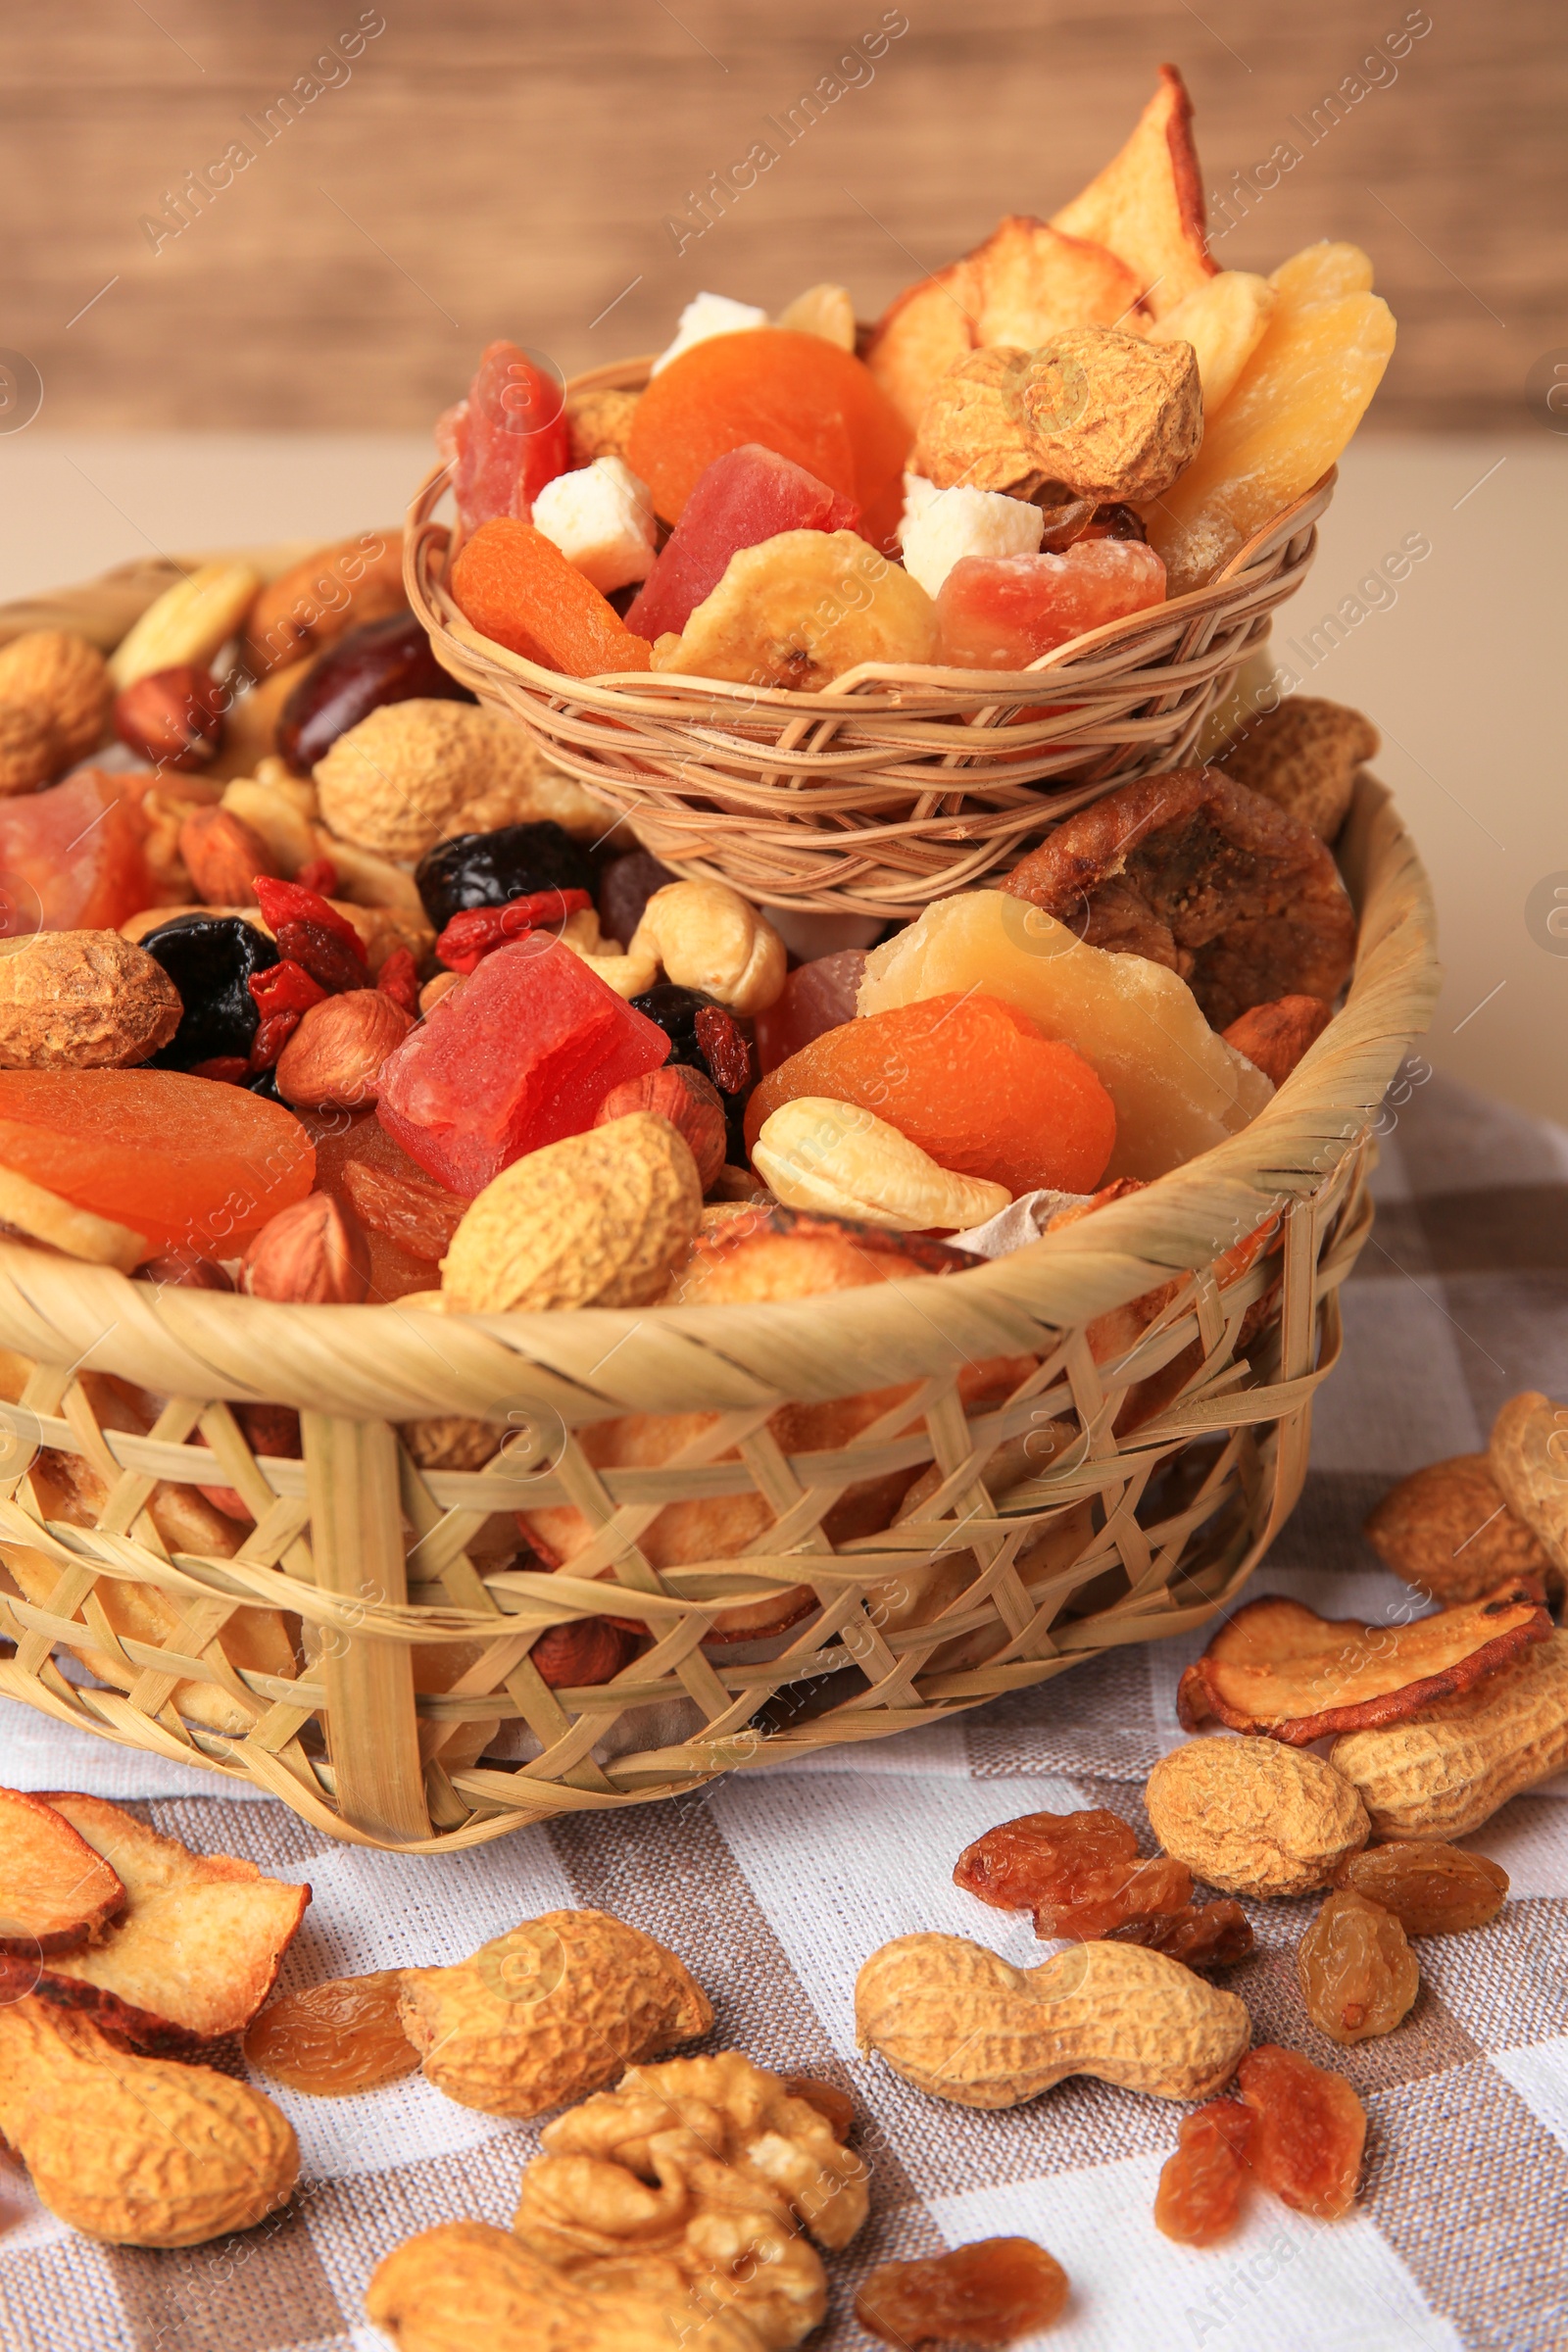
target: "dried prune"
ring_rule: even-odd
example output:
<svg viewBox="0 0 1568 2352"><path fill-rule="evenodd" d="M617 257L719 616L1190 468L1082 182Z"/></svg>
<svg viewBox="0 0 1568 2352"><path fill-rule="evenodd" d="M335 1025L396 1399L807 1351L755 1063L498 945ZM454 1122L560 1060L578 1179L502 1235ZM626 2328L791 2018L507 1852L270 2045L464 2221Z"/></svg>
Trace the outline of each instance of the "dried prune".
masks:
<svg viewBox="0 0 1568 2352"><path fill-rule="evenodd" d="M1222 2098L1208 2103L1183 2119L1178 2129L1178 2147L1162 2168L1152 2216L1161 2233L1178 2243L1206 2246L1225 2236L1235 2225L1245 2187L1254 2118L1248 2105Z"/></svg>
<svg viewBox="0 0 1568 2352"><path fill-rule="evenodd" d="M744 1129L744 1102L750 1068L750 1047L745 1026L715 1001L699 992L665 980L631 1000L633 1005L671 1039L668 1064L694 1067L709 1077L725 1097L727 1159L736 1166L746 1166L748 1156ZM745 1051L747 1073L741 1071L741 1054Z"/></svg>
<svg viewBox="0 0 1568 2352"><path fill-rule="evenodd" d="M840 2142L847 2140L855 2119L854 2101L848 2092L836 2084L812 2077L792 2076L784 2078L787 2091L811 2106L826 2119Z"/></svg>
<svg viewBox="0 0 1568 2352"><path fill-rule="evenodd" d="M1238 1901L1227 1898L1167 1912L1135 1917L1108 1931L1108 1939L1127 1941L1159 1951L1194 1969L1230 1966L1251 1952L1254 1940L1251 1927Z"/></svg>
<svg viewBox="0 0 1568 2352"><path fill-rule="evenodd" d="M339 2096L372 2088L416 2070L419 2055L404 2034L397 2015L401 1972L387 1970L319 1984L280 1997L261 2012L244 2034L244 2051L250 2065L298 2090L321 2096Z"/></svg>
<svg viewBox="0 0 1568 2352"><path fill-rule="evenodd" d="M1348 2045L1390 2032L1408 2013L1419 1988L1419 1968L1399 1921L1392 1912L1350 1887L1330 1893L1298 1948L1298 1972L1305 2006L1314 2023L1334 2041Z"/></svg>
<svg viewBox="0 0 1568 2352"><path fill-rule="evenodd" d="M415 698L473 702L476 698L436 662L426 631L410 612L402 612L350 630L318 658L287 697L277 730L277 750L294 773L307 776L338 737L382 705Z"/></svg>
<svg viewBox="0 0 1568 2352"><path fill-rule="evenodd" d="M197 1063L223 1056L248 1058L258 1023L258 1008L248 985L252 976L279 962L278 947L263 930L237 916L193 912L176 915L145 935L141 945L165 969L179 995L185 1011L173 1039L153 1057L154 1066L189 1071Z"/></svg>
<svg viewBox="0 0 1568 2352"><path fill-rule="evenodd" d="M500 906L535 892L554 889L594 891L594 873L589 854L552 820L501 827L493 832L457 835L434 846L421 859L414 876L426 913L439 934L460 910Z"/></svg>
<svg viewBox="0 0 1568 2352"><path fill-rule="evenodd" d="M1167 1857L1140 1860L1134 1831L1117 1816L1102 1808L1061 1815L1040 1812L998 1825L964 1849L954 1872L955 1883L998 1908L1032 1911L1038 1936L1095 1940L1133 1917L1181 1911L1190 1904L1193 1884L1187 1867Z"/></svg>
<svg viewBox="0 0 1568 2352"><path fill-rule="evenodd" d="M1266 2043L1250 2050L1237 2069L1242 2097L1255 2119L1248 2159L1257 2178L1289 2207L1326 2220L1349 2209L1360 2177L1367 2118L1356 2092L1346 2079L1278 2044Z"/></svg>
<svg viewBox="0 0 1568 2352"><path fill-rule="evenodd" d="M1068 2300L1069 2280L1059 2262L1033 2241L1018 2236L977 2240L937 2257L881 2264L872 2270L856 2296L855 2312L859 2324L878 2340L905 2347L940 2344L967 2347L1002 2347L1056 2320Z"/></svg>
<svg viewBox="0 0 1568 2352"><path fill-rule="evenodd" d="M1506 1897L1509 1884L1507 1874L1490 1858L1444 1843L1396 1841L1365 1850L1348 1859L1339 1872L1340 1885L1351 1887L1396 1916L1407 1935L1425 1936L1459 1932L1486 1924L1497 1913Z"/></svg>

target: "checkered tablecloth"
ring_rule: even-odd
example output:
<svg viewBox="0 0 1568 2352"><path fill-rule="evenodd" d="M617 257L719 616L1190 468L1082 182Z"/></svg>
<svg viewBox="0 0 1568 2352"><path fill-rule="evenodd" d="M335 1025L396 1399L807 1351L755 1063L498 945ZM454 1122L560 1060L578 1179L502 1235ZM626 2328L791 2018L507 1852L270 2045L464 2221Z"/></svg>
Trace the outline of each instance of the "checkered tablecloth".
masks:
<svg viewBox="0 0 1568 2352"><path fill-rule="evenodd" d="M855 2284L870 2262L1006 2231L1037 2237L1066 2265L1074 2295L1051 2351L1444 2352L1458 2346L1562 2352L1568 2330L1568 1782L1514 1800L1471 1841L1507 1868L1512 1898L1490 1928L1419 1944L1423 1986L1412 2014L1391 2036L1337 2050L1303 2017L1292 1958L1312 1903L1251 1906L1258 1954L1225 1979L1250 2006L1257 2038L1281 2038L1350 2077L1371 2113L1366 2191L1351 2218L1319 2225L1255 2192L1239 2233L1209 2252L1172 2246L1152 2229L1152 2195L1179 2115L1170 2105L1077 2078L1009 2114L977 2113L926 2098L855 2051L851 1996L858 1962L884 1939L921 1928L970 1935L1023 1964L1040 1957L1027 1924L975 1904L950 1882L957 1849L992 1823L1029 1810L1108 1804L1144 1830L1142 1781L1178 1739L1173 1692L1201 1637L1129 1648L938 1728L777 1771L733 1776L684 1801L534 1827L467 1855L409 1860L328 1843L272 1801L212 1794L213 1782L0 1703L0 1779L29 1788L82 1788L121 1799L195 1847L229 1850L315 1890L282 1982L462 1956L520 1919L558 1905L603 1906L643 1927L681 1953L714 2000L715 2046L738 2045L763 2065L833 2078L853 2088L873 2172L872 2219L848 2255L831 2259L833 2309L812 2345L839 2352L869 2344L850 2312ZM1318 1400L1311 1475L1300 1506L1250 1589L1288 1592L1331 1615L1376 1614L1400 1592L1358 1534L1365 1511L1395 1478L1437 1457L1479 1448L1501 1400L1525 1386L1568 1394L1568 1138L1432 1078L1415 1063L1386 1112L1377 1228L1346 1296L1346 1359ZM0 2170L0 2346L25 2352L375 2352L361 2301L369 2270L401 2238L446 2218L508 2220L536 2132L453 2106L417 2078L357 2099L314 2102L269 2085L301 2136L302 2189L283 2218L217 2247L166 2254L107 2249L80 2238L34 2204L22 2175Z"/></svg>

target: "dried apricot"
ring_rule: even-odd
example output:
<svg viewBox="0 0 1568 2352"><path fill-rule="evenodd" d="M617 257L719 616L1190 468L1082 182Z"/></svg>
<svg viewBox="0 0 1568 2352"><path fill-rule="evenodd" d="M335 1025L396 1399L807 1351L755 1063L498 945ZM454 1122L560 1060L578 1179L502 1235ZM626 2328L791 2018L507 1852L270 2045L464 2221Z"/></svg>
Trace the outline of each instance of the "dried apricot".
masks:
<svg viewBox="0 0 1568 2352"><path fill-rule="evenodd" d="M509 517L484 522L465 545L452 567L451 594L466 618L485 637L539 664L578 677L649 668L651 655L646 641L626 629L612 605L544 534L529 523Z"/></svg>
<svg viewBox="0 0 1568 2352"><path fill-rule="evenodd" d="M1178 2243L1206 2246L1228 2234L1237 2220L1245 2187L1254 2119L1250 2109L1238 2101L1223 2099L1208 2103L1183 2119L1179 2127L1177 2149L1162 2167L1154 2203L1153 2222L1162 2234Z"/></svg>
<svg viewBox="0 0 1568 2352"><path fill-rule="evenodd" d="M1360 2099L1347 2079L1283 2046L1265 2042L1243 2056L1237 2073L1243 2096L1255 2121L1248 2158L1255 2175L1290 2207L1326 2220L1348 2210L1360 2177L1367 2120Z"/></svg>
<svg viewBox="0 0 1568 2352"><path fill-rule="evenodd" d="M906 2347L939 2344L968 2347L1002 2347L1058 2318L1068 2298L1069 2280L1059 2262L1026 2237L1000 2237L975 2241L934 2258L881 2264L872 2270L856 2296L855 2312L859 2325L880 2341Z"/></svg>
<svg viewBox="0 0 1568 2352"><path fill-rule="evenodd" d="M1460 1932L1486 1924L1498 1912L1508 1892L1508 1875L1490 1858L1445 1843L1395 1841L1353 1855L1341 1867L1340 1881L1395 1915L1407 1935L1422 1936Z"/></svg>
<svg viewBox="0 0 1568 2352"><path fill-rule="evenodd" d="M663 367L639 399L627 440L626 463L649 487L659 515L676 524L700 476L716 458L753 442L787 458L860 506L859 531L876 546L885 547L903 510L902 472L913 434L860 361L817 336L778 328L756 328L702 341Z"/></svg>
<svg viewBox="0 0 1568 2352"><path fill-rule="evenodd" d="M764 1120L781 1105L801 1096L824 1096L873 1111L950 1171L1003 1184L1015 1196L1042 1186L1083 1194L1097 1185L1115 1143L1116 1121L1112 1100L1089 1063L1073 1047L1047 1038L1029 1017L996 997L973 992L941 995L850 1021L819 1036L764 1078L747 1104L747 1137L753 1144Z"/></svg>
<svg viewBox="0 0 1568 2352"><path fill-rule="evenodd" d="M1350 2044L1391 2032L1409 2011L1419 1989L1419 1967L1396 1916L1349 1886L1330 1893L1298 1948L1298 1973L1307 2013L1323 2033L1341 2044Z"/></svg>
<svg viewBox="0 0 1568 2352"><path fill-rule="evenodd" d="M387 1970L327 1982L283 1995L259 2014L244 2036L244 2053L251 2066L298 2090L320 2096L340 2096L372 2088L416 2070L420 2055L404 2034L399 2019L400 1970Z"/></svg>
<svg viewBox="0 0 1568 2352"><path fill-rule="evenodd" d="M1040 1812L998 1825L964 1849L954 1872L955 1883L997 1908L1032 1911L1038 1936L1094 1940L1132 1918L1181 1910L1191 1902L1192 1883L1188 1868L1166 1857L1139 1860L1135 1832L1117 1816L1102 1808L1061 1815Z"/></svg>
<svg viewBox="0 0 1568 2352"><path fill-rule="evenodd" d="M1132 1942L1158 1951L1195 1969L1232 1965L1251 1952L1254 1940L1251 1927L1239 1903L1228 1898L1198 1905L1189 1904L1178 1910L1137 1916L1108 1931L1110 1939Z"/></svg>

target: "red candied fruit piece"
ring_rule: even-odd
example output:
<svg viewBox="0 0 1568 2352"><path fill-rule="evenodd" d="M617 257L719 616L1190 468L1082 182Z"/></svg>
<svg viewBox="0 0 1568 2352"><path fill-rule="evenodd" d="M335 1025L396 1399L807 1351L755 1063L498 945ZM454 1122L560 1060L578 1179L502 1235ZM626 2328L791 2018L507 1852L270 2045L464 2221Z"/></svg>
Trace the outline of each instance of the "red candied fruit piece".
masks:
<svg viewBox="0 0 1568 2352"><path fill-rule="evenodd" d="M868 1108L925 1151L944 1168L1002 1183L1015 1196L1042 1187L1083 1194L1096 1187L1114 1148L1116 1121L1112 1102L1092 1066L1070 1046L1047 1039L1029 1018L994 997L947 994L850 1021L818 1037L762 1080L747 1106L746 1133L749 1150L770 1112L799 1096L823 1096Z"/></svg>
<svg viewBox="0 0 1568 2352"><path fill-rule="evenodd" d="M523 521L501 519L485 522L465 545L452 566L450 592L466 619L484 636L539 665L580 678L651 667L651 650L646 640L627 629L608 601L543 533Z"/></svg>
<svg viewBox="0 0 1568 2352"><path fill-rule="evenodd" d="M174 1250L220 1258L312 1189L316 1154L306 1131L290 1111L242 1088L167 1070L86 1070L78 1071L0 1071L0 1162L82 1207L145 1234L152 1255Z"/></svg>
<svg viewBox="0 0 1568 2352"><path fill-rule="evenodd" d="M561 385L514 343L500 339L486 347L466 400L443 418L444 451L455 464L455 490L461 523L466 535L495 517L530 518L533 499L571 463L570 433Z"/></svg>
<svg viewBox="0 0 1568 2352"><path fill-rule="evenodd" d="M717 586L734 553L784 532L805 528L830 532L856 527L859 506L776 451L755 443L727 452L706 467L690 494L678 524L627 612L626 626L652 643L663 632L681 632L693 610Z"/></svg>
<svg viewBox="0 0 1568 2352"><path fill-rule="evenodd" d="M825 1033L853 1021L866 961L866 951L850 948L801 965L789 975L777 1001L755 1016L755 1031L760 1067L765 1076Z"/></svg>
<svg viewBox="0 0 1568 2352"><path fill-rule="evenodd" d="M1161 603L1165 596L1165 567L1157 554L1140 541L1086 537L1061 553L963 559L951 569L936 598L943 663L956 667L1016 669L1102 625Z"/></svg>
<svg viewBox="0 0 1568 2352"><path fill-rule="evenodd" d="M38 930L114 929L153 903L154 893L143 848L144 832L134 796L127 793L124 778L88 768L46 790L0 801L0 937L24 936Z"/></svg>
<svg viewBox="0 0 1568 2352"><path fill-rule="evenodd" d="M777 328L758 328L706 340L681 354L659 372L639 398L628 436L627 465L649 486L657 514L677 524L702 475L716 458L757 443L799 466L861 509L858 530L873 545L886 548L903 510L903 467L913 435L859 359L817 336Z"/></svg>
<svg viewBox="0 0 1568 2352"><path fill-rule="evenodd" d="M456 1192L475 1195L516 1157L591 1126L599 1103L612 1087L662 1064L671 1047L668 1035L613 993L568 949L542 932L487 955L471 976L441 999L382 1066L377 1119L426 1172Z"/></svg>

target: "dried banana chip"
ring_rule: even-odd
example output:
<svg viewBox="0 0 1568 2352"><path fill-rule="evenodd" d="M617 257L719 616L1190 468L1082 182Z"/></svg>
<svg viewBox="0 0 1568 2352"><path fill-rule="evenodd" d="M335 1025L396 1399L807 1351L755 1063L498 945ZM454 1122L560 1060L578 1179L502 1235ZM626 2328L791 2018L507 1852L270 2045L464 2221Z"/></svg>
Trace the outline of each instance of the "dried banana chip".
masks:
<svg viewBox="0 0 1568 2352"><path fill-rule="evenodd" d="M818 689L863 662L929 663L937 659L936 607L917 582L854 532L788 531L735 553L717 586L692 612L682 633L660 636L653 651L654 670L725 679L766 688Z"/></svg>

